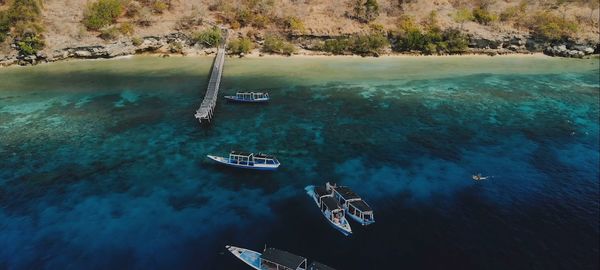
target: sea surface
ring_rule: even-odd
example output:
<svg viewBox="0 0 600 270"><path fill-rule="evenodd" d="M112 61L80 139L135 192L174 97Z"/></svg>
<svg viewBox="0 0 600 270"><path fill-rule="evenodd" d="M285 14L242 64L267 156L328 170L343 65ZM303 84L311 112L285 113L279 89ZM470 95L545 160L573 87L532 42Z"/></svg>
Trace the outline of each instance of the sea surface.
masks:
<svg viewBox="0 0 600 270"><path fill-rule="evenodd" d="M599 269L599 133L600 61L552 58L540 56L346 58L342 57L226 59L221 95L243 90L267 90L273 98L269 105L232 104L220 99L212 125L202 127L193 116L205 92L212 57L156 57L142 56L116 60L76 61L0 69L0 269L211 269L239 270L250 268L224 250L228 244L260 251L267 245L299 254L341 270L370 269ZM328 181L350 186L366 200L375 211L376 224L365 227L352 223L354 235L346 237L329 226L303 188ZM283 164L279 171L270 173L235 170L212 164L206 154L226 155L231 149L275 154ZM491 177L484 181L473 181L473 173Z"/></svg>

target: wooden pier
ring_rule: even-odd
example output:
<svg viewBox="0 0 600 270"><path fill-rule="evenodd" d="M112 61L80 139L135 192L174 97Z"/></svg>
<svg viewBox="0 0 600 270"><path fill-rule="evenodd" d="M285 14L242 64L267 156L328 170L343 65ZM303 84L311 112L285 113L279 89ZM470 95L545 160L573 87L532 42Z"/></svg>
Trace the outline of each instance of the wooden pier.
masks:
<svg viewBox="0 0 600 270"><path fill-rule="evenodd" d="M217 49L217 54L215 58L210 77L208 84L207 90L203 100L198 110L196 111L195 116L201 124L203 121L210 122L212 118L218 97L220 83L222 75L223 68L225 57L226 43L228 34L228 30L224 30L224 37L222 41L219 45Z"/></svg>

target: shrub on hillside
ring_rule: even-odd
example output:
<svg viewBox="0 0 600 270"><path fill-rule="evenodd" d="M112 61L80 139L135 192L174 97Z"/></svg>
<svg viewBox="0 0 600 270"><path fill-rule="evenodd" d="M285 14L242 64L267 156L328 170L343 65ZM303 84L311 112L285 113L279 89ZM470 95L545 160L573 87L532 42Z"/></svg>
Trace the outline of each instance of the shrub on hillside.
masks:
<svg viewBox="0 0 600 270"><path fill-rule="evenodd" d="M266 28L266 27L271 21L269 17L264 15L259 14L254 16L252 22L252 26L253 26L260 29Z"/></svg>
<svg viewBox="0 0 600 270"><path fill-rule="evenodd" d="M540 38L551 40L556 40L565 39L573 36L577 32L579 27L577 23L566 19L549 12L542 11L535 14L529 24L530 29L532 30L534 35Z"/></svg>
<svg viewBox="0 0 600 270"><path fill-rule="evenodd" d="M353 13L351 17L359 21L364 23L372 21L379 15L379 6L376 0L354 0L353 7Z"/></svg>
<svg viewBox="0 0 600 270"><path fill-rule="evenodd" d="M381 52L382 49L390 43L384 33L379 31L372 31L371 33L367 34L356 35L351 37L339 37L335 39L326 40L321 47L322 50L335 54L340 54L351 53L363 55L377 54Z"/></svg>
<svg viewBox="0 0 600 270"><path fill-rule="evenodd" d="M134 25L129 22L123 22L119 27L119 32L124 35L129 36L131 36L134 32Z"/></svg>
<svg viewBox="0 0 600 270"><path fill-rule="evenodd" d="M474 19L472 11L466 8L461 8L453 15L453 19L458 23L460 23L460 25L461 29L462 29L465 22L473 21Z"/></svg>
<svg viewBox="0 0 600 270"><path fill-rule="evenodd" d="M329 52L333 54L343 54L348 51L349 51L350 43L348 38L344 38L338 37L340 38L326 40L323 45L321 49L324 51Z"/></svg>
<svg viewBox="0 0 600 270"><path fill-rule="evenodd" d="M138 17L136 21L137 24L141 26L151 26L153 22L152 17L152 11L147 7L143 7L140 11Z"/></svg>
<svg viewBox="0 0 600 270"><path fill-rule="evenodd" d="M383 33L379 32L373 32L369 34L359 35L352 37L350 41L351 47L351 51L356 54L364 55L369 54L378 54L381 50L381 49L389 44L387 37Z"/></svg>
<svg viewBox="0 0 600 270"><path fill-rule="evenodd" d="M397 42L394 47L394 50L399 51L419 51L426 54L459 53L463 52L467 49L468 43L466 36L456 29L447 29L443 31L439 29L431 29L426 31L422 31L415 27L409 29L406 31L401 31L397 38Z"/></svg>
<svg viewBox="0 0 600 270"><path fill-rule="evenodd" d="M108 27L110 28L103 29L100 34L99 37L105 40L114 40L118 38L120 33L119 29L116 27Z"/></svg>
<svg viewBox="0 0 600 270"><path fill-rule="evenodd" d="M151 5L152 10L156 13L161 14L166 10L169 8L168 2L167 4L166 2L159 0L155 0Z"/></svg>
<svg viewBox="0 0 600 270"><path fill-rule="evenodd" d="M7 35L10 30L10 21L6 12L2 11L0 11L0 42L2 42L6 39Z"/></svg>
<svg viewBox="0 0 600 270"><path fill-rule="evenodd" d="M525 17L527 9L527 5L528 5L526 1L522 1L519 5L506 8L505 10L500 13L499 17L500 21L506 22L511 21L518 19L521 19L524 15Z"/></svg>
<svg viewBox="0 0 600 270"><path fill-rule="evenodd" d="M264 52L280 54L290 55L296 52L296 47L291 43L287 41L281 37L273 35L271 35L266 37L263 46L262 51Z"/></svg>
<svg viewBox="0 0 600 270"><path fill-rule="evenodd" d="M43 48L45 43L41 34L43 32L43 28L40 22L42 4L40 0L14 0L10 2L10 6L5 10L0 12L0 43L5 40L12 28L14 37L21 41L17 42L20 53L26 55L34 54L39 50Z"/></svg>
<svg viewBox="0 0 600 270"><path fill-rule="evenodd" d="M484 25L488 25L498 19L497 15L494 14L486 9L480 8L475 8L472 12L473 20L478 23Z"/></svg>
<svg viewBox="0 0 600 270"><path fill-rule="evenodd" d="M133 37L132 39L132 43L134 46L138 46L140 45L145 41L142 38L138 37Z"/></svg>
<svg viewBox="0 0 600 270"><path fill-rule="evenodd" d="M243 9L238 10L235 16L235 20L243 27L247 26L251 24L254 18L254 14L248 9L243 8Z"/></svg>
<svg viewBox="0 0 600 270"><path fill-rule="evenodd" d="M216 27L212 27L214 28L207 29L201 32L193 34L193 40L197 43L199 43L208 48L218 46L221 41L222 37L222 33L220 29Z"/></svg>
<svg viewBox="0 0 600 270"><path fill-rule="evenodd" d="M124 8L122 2L119 0L99 0L87 5L84 14L84 18L83 22L85 26L89 29L94 30L98 30L115 22L115 21L120 15L123 11Z"/></svg>
<svg viewBox="0 0 600 270"><path fill-rule="evenodd" d="M289 16L285 21L285 26L288 31L295 34L301 34L305 32L306 30L304 24L301 19L298 18L293 16Z"/></svg>
<svg viewBox="0 0 600 270"><path fill-rule="evenodd" d="M246 54L250 52L253 48L253 44L251 40L250 39L245 37L240 37L242 38L235 39L229 42L228 47L228 51L233 54Z"/></svg>
<svg viewBox="0 0 600 270"><path fill-rule="evenodd" d="M36 21L41 14L41 9L42 5L41 0L14 0L11 5L7 11L10 19L13 23L19 21Z"/></svg>
<svg viewBox="0 0 600 270"><path fill-rule="evenodd" d="M128 3L125 9L126 11L126 16L132 18L138 15L140 12L142 8L142 6L139 2L135 1L132 1Z"/></svg>
<svg viewBox="0 0 600 270"><path fill-rule="evenodd" d="M32 34L27 34L24 36L22 38L18 43L17 41L17 45L21 54L28 55L35 55L39 50L43 49L43 48L45 44L43 40L39 35L31 33Z"/></svg>

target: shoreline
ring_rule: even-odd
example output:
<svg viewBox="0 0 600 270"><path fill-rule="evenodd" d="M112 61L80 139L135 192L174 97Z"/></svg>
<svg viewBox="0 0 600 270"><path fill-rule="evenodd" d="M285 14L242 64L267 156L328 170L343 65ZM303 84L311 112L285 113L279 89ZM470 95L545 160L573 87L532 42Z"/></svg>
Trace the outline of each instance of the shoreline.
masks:
<svg viewBox="0 0 600 270"><path fill-rule="evenodd" d="M329 54L310 51L304 51L296 54L290 55L263 53L257 50L255 50L250 53L242 56L230 54L225 55L228 58L235 58L244 59L277 58L286 59L290 58L305 59L322 59L326 58L341 59L377 59L428 58L464 58L462 57L493 58L513 57L518 58L556 58L558 57L548 55L541 52L531 52L527 53L519 52L505 53L493 55L488 53L470 52L459 54L435 55L429 55L409 53L392 53L382 54L378 56L364 56L352 54L338 55ZM27 67L57 63L75 61L100 61L129 59L138 56L143 56L169 58L172 57L176 58L183 57L205 57L214 58L215 53L207 53L206 50L184 54L180 53L146 52L123 55L112 57L103 57L91 58L71 57L49 61L42 61L32 65L22 65L15 63L4 65L0 65L0 69L12 67ZM564 58L567 59L581 59L600 58L599 54L593 54L583 58Z"/></svg>

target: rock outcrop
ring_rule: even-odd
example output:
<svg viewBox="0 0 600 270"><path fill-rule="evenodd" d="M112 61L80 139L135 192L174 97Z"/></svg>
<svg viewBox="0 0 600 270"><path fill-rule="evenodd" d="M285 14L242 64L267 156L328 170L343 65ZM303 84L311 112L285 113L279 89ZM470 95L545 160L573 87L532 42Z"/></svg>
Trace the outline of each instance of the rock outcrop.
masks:
<svg viewBox="0 0 600 270"><path fill-rule="evenodd" d="M5 66L17 64L22 65L31 65L43 62L52 62L72 58L88 59L111 58L148 52L165 53L198 54L202 53L209 54L215 51L208 49L208 50L195 43L195 41L185 34L177 32L162 36L149 36L142 38L141 43L134 44L133 40L121 40L106 44L85 46L69 47L51 52L47 55L41 52L34 55L19 55L16 50L10 54L0 58L0 66Z"/></svg>
<svg viewBox="0 0 600 270"><path fill-rule="evenodd" d="M102 58L107 58L144 53L148 52L164 54L174 53L181 54L213 54L216 50L204 48L187 35L180 32L176 32L162 36L146 36L136 42L128 39L100 45L69 47L45 53L39 52L34 55L19 55L15 44L12 52L4 56L0 56L0 66L19 65L31 65L43 62L51 62L71 58L93 59ZM553 43L535 38L523 33L510 33L506 34L496 34L484 36L480 36L473 34L468 35L468 53L479 53L493 55L515 53L527 53L542 52L551 56L581 58L591 54L600 53L600 44L570 41L558 42ZM291 38L302 49L317 51L324 40L337 38L333 36L298 35ZM259 45L263 42L261 36L255 40ZM406 52L414 54L419 54L419 52ZM394 44L394 40L389 40Z"/></svg>
<svg viewBox="0 0 600 270"><path fill-rule="evenodd" d="M597 51L598 45L588 44L579 44L572 42L565 43L559 44L555 44L548 46L544 49L544 53L551 56L569 57L580 58L594 53Z"/></svg>

